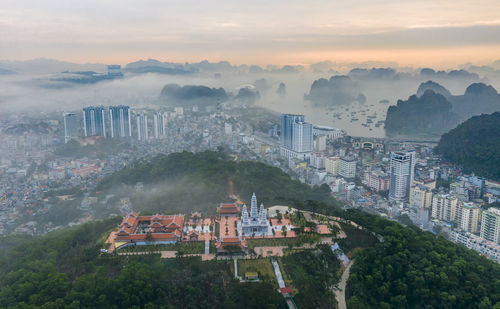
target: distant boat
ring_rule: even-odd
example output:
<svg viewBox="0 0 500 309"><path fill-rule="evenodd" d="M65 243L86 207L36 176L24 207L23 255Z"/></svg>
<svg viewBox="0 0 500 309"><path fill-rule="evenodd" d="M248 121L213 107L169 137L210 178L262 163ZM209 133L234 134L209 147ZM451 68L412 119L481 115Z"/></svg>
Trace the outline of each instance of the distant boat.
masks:
<svg viewBox="0 0 500 309"><path fill-rule="evenodd" d="M379 103L383 104L387 104L391 102L390 101L386 99L382 99L384 100L380 100Z"/></svg>

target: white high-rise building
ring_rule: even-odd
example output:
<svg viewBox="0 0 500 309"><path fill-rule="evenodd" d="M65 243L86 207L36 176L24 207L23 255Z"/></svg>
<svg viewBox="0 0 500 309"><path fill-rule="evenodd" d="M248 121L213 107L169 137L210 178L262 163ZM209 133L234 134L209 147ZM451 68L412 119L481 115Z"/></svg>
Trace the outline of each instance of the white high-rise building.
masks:
<svg viewBox="0 0 500 309"><path fill-rule="evenodd" d="M103 106L92 106L83 108L83 113L84 135L85 137L94 136L102 136L106 137L106 130L105 111Z"/></svg>
<svg viewBox="0 0 500 309"><path fill-rule="evenodd" d="M351 179L355 178L356 172L356 161L354 158L348 157L342 157L344 158L340 158L339 162L338 175L345 178L350 179Z"/></svg>
<svg viewBox="0 0 500 309"><path fill-rule="evenodd" d="M479 221L480 213L480 207L476 203L470 202L465 202L459 201L455 221L462 230L474 233L478 232Z"/></svg>
<svg viewBox="0 0 500 309"><path fill-rule="evenodd" d="M147 141L148 139L148 124L147 115L145 114L139 114L136 116L137 124L137 134L138 140L143 141Z"/></svg>
<svg viewBox="0 0 500 309"><path fill-rule="evenodd" d="M153 127L154 138L156 139L160 139L164 137L165 136L164 125L163 120L164 122L164 116L162 113L158 112L155 112L153 116L153 123L154 129Z"/></svg>
<svg viewBox="0 0 500 309"><path fill-rule="evenodd" d="M130 115L130 110L129 106L119 105L121 106L110 106L109 109L110 121L111 137L114 138L119 137L123 138L132 136L131 120Z"/></svg>
<svg viewBox="0 0 500 309"><path fill-rule="evenodd" d="M296 122L298 123L293 123L292 128L292 150L299 153L310 152L313 150L313 143L312 124L304 122Z"/></svg>
<svg viewBox="0 0 500 309"><path fill-rule="evenodd" d="M281 121L280 138L281 144L280 155L289 159L296 158L303 160L309 158L313 148L313 128L312 124L305 122L305 118L303 115L281 114Z"/></svg>
<svg viewBox="0 0 500 309"><path fill-rule="evenodd" d="M482 215L480 236L485 239L493 242L500 245L500 208L490 208L487 210L483 211Z"/></svg>
<svg viewBox="0 0 500 309"><path fill-rule="evenodd" d="M390 182L389 199L397 201L408 201L410 189L413 181L415 165L416 159L414 151L409 151L405 152L401 151L391 152L390 171Z"/></svg>
<svg viewBox="0 0 500 309"><path fill-rule="evenodd" d="M434 218L445 221L455 221L456 216L458 201L457 197L453 195L434 194L432 200L432 209L431 216Z"/></svg>

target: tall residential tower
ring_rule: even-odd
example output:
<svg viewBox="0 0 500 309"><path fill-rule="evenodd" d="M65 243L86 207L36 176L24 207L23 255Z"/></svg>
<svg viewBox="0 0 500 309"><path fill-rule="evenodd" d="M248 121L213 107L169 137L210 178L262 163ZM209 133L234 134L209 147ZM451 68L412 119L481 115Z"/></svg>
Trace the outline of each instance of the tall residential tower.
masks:
<svg viewBox="0 0 500 309"><path fill-rule="evenodd" d="M105 113L104 106L99 106L95 107L91 106L92 107L87 107L83 108L83 112L84 132L85 137L94 136L102 136L106 137Z"/></svg>
<svg viewBox="0 0 500 309"><path fill-rule="evenodd" d="M155 112L153 116L153 123L154 129L153 127L154 138L156 139L160 139L164 137L165 135L165 125L164 120L165 122L164 114L163 114L159 112Z"/></svg>
<svg viewBox="0 0 500 309"><path fill-rule="evenodd" d="M136 118L137 122L137 136L139 141L147 141L148 139L148 122L147 115L142 113L141 114L137 114Z"/></svg>
<svg viewBox="0 0 500 309"><path fill-rule="evenodd" d="M416 157L414 151L397 151L391 153L390 170L390 178L389 199L396 201L407 201L409 197L410 188L413 182Z"/></svg>
<svg viewBox="0 0 500 309"><path fill-rule="evenodd" d="M482 213L481 229L480 233L481 237L500 245L500 209L492 207Z"/></svg>
<svg viewBox="0 0 500 309"><path fill-rule="evenodd" d="M119 137L130 137L132 134L131 128L130 107L121 105L119 106L110 106L109 109L110 120L111 136L112 138Z"/></svg>
<svg viewBox="0 0 500 309"><path fill-rule="evenodd" d="M313 149L313 128L312 124L305 122L305 117L303 115L281 114L281 131L280 135L281 149L281 154L286 157L290 158L294 157L302 159L309 157Z"/></svg>

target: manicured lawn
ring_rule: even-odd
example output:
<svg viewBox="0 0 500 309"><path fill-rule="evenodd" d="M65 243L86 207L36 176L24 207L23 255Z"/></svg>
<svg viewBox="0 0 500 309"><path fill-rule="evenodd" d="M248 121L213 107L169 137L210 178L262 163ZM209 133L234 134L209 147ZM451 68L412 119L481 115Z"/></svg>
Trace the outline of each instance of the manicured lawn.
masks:
<svg viewBox="0 0 500 309"><path fill-rule="evenodd" d="M249 260L238 259L238 275L244 278L246 272L257 272L259 276L259 280L264 281L271 282L277 286L277 283L275 279L274 269L273 268L270 259L266 258L261 259Z"/></svg>

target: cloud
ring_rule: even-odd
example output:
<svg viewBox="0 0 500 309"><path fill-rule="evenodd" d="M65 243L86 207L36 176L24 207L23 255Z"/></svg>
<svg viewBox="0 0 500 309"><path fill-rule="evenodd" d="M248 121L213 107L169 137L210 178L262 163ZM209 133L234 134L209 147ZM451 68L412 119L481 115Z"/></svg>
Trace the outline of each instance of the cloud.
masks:
<svg viewBox="0 0 500 309"><path fill-rule="evenodd" d="M474 2L462 0L445 0L437 2L429 0L413 1L379 0L328 1L312 0L307 2L290 0L240 2L224 0L202 1L189 0L179 1L150 0L146 3L129 0L84 0L73 2L58 0L30 0L22 1L4 0L0 9L0 59L26 59L46 57L77 61L126 62L139 58L163 56L178 61L194 61L211 57L213 61L226 58L235 62L252 62L259 58L261 65L265 58L286 59L285 53L331 53L337 50L427 48L457 46L474 46L499 44L500 9L495 0L478 0Z"/></svg>

